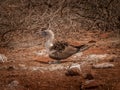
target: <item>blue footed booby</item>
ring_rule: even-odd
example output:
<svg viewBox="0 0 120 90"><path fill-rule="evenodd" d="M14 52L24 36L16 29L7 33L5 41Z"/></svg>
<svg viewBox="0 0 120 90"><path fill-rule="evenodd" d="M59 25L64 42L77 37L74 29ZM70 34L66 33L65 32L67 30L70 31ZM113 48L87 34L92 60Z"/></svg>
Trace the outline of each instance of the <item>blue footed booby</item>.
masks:
<svg viewBox="0 0 120 90"><path fill-rule="evenodd" d="M92 46L93 46L93 44L91 45L84 45L86 44L77 46L72 45L67 42L63 41L58 41L54 42L55 36L54 38L54 34L52 30L47 30L49 29L42 28L40 32L41 32L41 36L44 37L46 42L45 43L45 47L49 55L49 57L56 60L54 63L60 63L61 60L66 59L74 54L79 53L77 52L81 52L91 47Z"/></svg>

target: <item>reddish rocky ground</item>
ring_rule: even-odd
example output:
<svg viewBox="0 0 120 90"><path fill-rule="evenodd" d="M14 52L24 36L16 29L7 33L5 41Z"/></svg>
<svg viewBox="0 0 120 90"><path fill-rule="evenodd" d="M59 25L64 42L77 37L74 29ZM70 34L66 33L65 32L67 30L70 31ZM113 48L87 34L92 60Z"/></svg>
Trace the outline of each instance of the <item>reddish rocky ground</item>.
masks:
<svg viewBox="0 0 120 90"><path fill-rule="evenodd" d="M103 62L108 62L114 65L115 66L110 68L96 69L86 66L84 66L83 71L80 75L76 75L70 76L72 75L66 75L67 71L67 67L71 65L73 62L76 63L80 64L82 61L81 57L77 57L76 59L70 58L69 58L65 60L60 64L48 64L48 60L49 61L53 60L51 59L47 56L43 55L39 55L40 50L44 49L44 47L40 45L36 45L31 47L19 48L21 47L7 48L0 48L0 53L6 55L8 59L8 61L3 63L1 61L0 66L0 90L120 90L120 43L118 38L114 37L112 37L113 33L111 32L101 33L95 34L97 33L86 31L88 32L84 32L83 37L81 33L81 38L83 38L84 39L80 41L76 39L65 39L69 42L75 45L76 45L88 42L92 40L96 42L95 46L94 46L87 50L83 52L82 57L87 57L87 56L92 54L97 55L102 55L107 54L107 57L100 61L100 63ZM85 75L88 74L88 76Z"/></svg>

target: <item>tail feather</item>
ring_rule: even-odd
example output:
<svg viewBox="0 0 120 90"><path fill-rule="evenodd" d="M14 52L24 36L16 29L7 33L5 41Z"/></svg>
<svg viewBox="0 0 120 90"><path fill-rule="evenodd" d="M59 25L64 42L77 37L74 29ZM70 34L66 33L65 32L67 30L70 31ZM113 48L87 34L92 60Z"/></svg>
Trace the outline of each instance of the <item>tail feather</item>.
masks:
<svg viewBox="0 0 120 90"><path fill-rule="evenodd" d="M86 50L95 45L93 44L86 44L88 45L84 44L79 46L73 46L79 50L76 52L81 52Z"/></svg>
<svg viewBox="0 0 120 90"><path fill-rule="evenodd" d="M76 46L72 46L79 49L85 47L87 45L84 44L82 45Z"/></svg>
<svg viewBox="0 0 120 90"><path fill-rule="evenodd" d="M95 45L93 44L91 45L84 45L83 47L79 48L78 52L81 52L86 50Z"/></svg>

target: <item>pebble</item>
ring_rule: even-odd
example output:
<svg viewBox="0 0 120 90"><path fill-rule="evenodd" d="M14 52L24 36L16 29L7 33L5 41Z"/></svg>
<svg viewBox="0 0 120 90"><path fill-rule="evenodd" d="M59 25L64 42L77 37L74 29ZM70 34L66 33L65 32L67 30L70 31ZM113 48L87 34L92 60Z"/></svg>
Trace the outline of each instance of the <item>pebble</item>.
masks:
<svg viewBox="0 0 120 90"><path fill-rule="evenodd" d="M6 62L7 61L7 57L3 54L0 54L0 62Z"/></svg>
<svg viewBox="0 0 120 90"><path fill-rule="evenodd" d="M113 57L115 58L109 59L109 62L119 62L120 61L120 57Z"/></svg>
<svg viewBox="0 0 120 90"><path fill-rule="evenodd" d="M14 66L9 66L8 65L7 70L11 71L12 70L18 69Z"/></svg>
<svg viewBox="0 0 120 90"><path fill-rule="evenodd" d="M76 63L72 64L67 70L66 75L69 76L79 76L81 73L80 65Z"/></svg>
<svg viewBox="0 0 120 90"><path fill-rule="evenodd" d="M94 78L94 76L90 73L86 73L88 74L84 75L84 79L91 80L95 79Z"/></svg>
<svg viewBox="0 0 120 90"><path fill-rule="evenodd" d="M15 80L11 81L4 89L5 90L25 90L25 87L20 85L19 81Z"/></svg>
<svg viewBox="0 0 120 90"><path fill-rule="evenodd" d="M81 88L86 90L87 89L93 90L94 89L99 87L103 85L104 84L100 81L96 80L88 80L83 83Z"/></svg>
<svg viewBox="0 0 120 90"><path fill-rule="evenodd" d="M8 84L9 87L13 87L18 86L19 82L16 80L13 81Z"/></svg>
<svg viewBox="0 0 120 90"><path fill-rule="evenodd" d="M101 69L110 68L114 67L114 64L109 63L105 62L107 63L103 63L97 64L92 66L92 68L97 69Z"/></svg>

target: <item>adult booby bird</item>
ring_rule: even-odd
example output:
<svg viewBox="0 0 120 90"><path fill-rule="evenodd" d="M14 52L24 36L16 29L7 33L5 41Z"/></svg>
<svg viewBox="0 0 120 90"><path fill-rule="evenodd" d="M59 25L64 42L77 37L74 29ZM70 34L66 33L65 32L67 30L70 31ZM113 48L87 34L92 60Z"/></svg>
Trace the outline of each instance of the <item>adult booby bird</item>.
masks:
<svg viewBox="0 0 120 90"><path fill-rule="evenodd" d="M47 30L49 29L42 28L40 32L41 32L41 36L45 38L46 42L45 43L45 47L49 55L49 57L56 60L54 63L58 63L63 59L65 59L73 55L74 54L79 53L77 52L81 52L87 49L93 45L84 45L76 46L68 44L67 42L61 41L54 42L54 34L52 30Z"/></svg>

